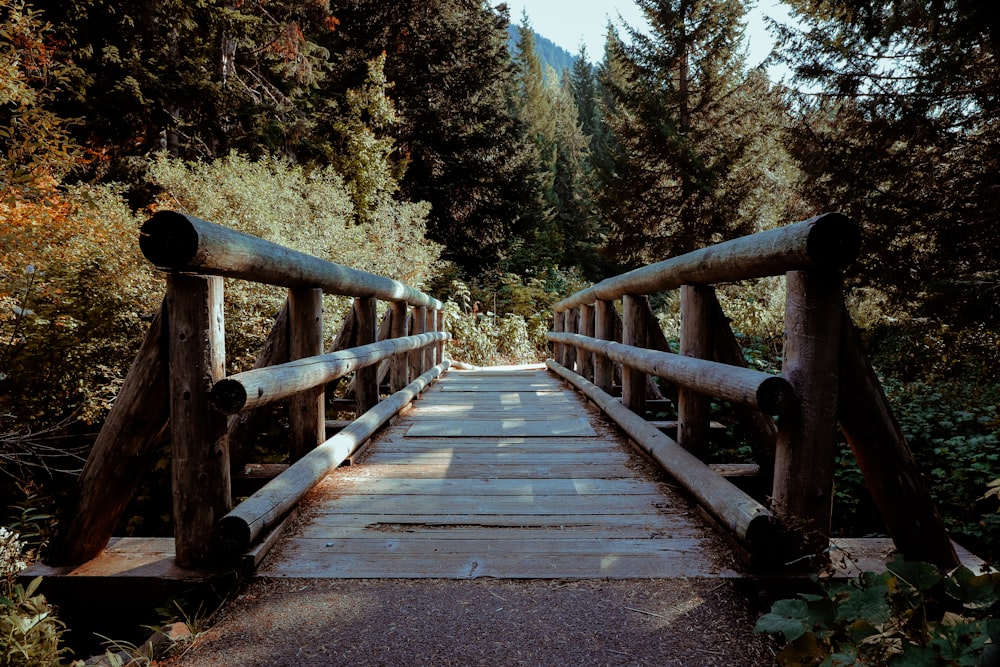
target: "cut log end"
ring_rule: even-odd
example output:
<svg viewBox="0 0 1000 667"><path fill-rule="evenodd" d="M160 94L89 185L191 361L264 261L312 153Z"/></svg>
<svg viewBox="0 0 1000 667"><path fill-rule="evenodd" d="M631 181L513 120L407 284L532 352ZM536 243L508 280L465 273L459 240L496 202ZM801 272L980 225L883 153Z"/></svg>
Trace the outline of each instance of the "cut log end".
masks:
<svg viewBox="0 0 1000 667"><path fill-rule="evenodd" d="M224 558L235 558L243 554L250 547L252 536L251 528L243 518L235 516L224 516L217 524L215 537L220 551Z"/></svg>
<svg viewBox="0 0 1000 667"><path fill-rule="evenodd" d="M756 399L761 411L768 415L783 415L795 406L796 400L794 388L786 379L779 376L775 376L761 382L757 389Z"/></svg>
<svg viewBox="0 0 1000 667"><path fill-rule="evenodd" d="M248 398L246 387L242 383L226 378L214 383L210 393L209 400L212 406L218 411L228 415L236 414L242 411L246 405Z"/></svg>
<svg viewBox="0 0 1000 667"><path fill-rule="evenodd" d="M827 213L816 218L809 232L807 240L807 254L822 268L837 270L845 268L855 260L860 252L861 238L858 226L848 217L839 213Z"/></svg>
<svg viewBox="0 0 1000 667"><path fill-rule="evenodd" d="M140 229L139 245L144 256L157 267L169 269L178 269L187 265L197 253L199 239L197 231L187 216L173 211L159 211L146 221Z"/></svg>

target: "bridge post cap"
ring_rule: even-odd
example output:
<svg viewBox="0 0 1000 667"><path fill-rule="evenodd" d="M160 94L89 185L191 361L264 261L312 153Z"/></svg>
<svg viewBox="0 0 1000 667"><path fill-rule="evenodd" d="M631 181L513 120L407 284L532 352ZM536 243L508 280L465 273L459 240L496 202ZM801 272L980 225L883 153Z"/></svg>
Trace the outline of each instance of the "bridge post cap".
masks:
<svg viewBox="0 0 1000 667"><path fill-rule="evenodd" d="M248 397L246 387L239 381L228 378L223 378L213 384L209 396L209 401L213 408L224 414L231 415L239 413L247 403Z"/></svg>
<svg viewBox="0 0 1000 667"><path fill-rule="evenodd" d="M174 211L157 211L140 227L139 245L144 256L157 267L169 269L180 269L187 265L197 254L199 242L198 226L212 224L205 221Z"/></svg>
<svg viewBox="0 0 1000 667"><path fill-rule="evenodd" d="M812 220L806 240L806 250L809 257L822 267L837 270L845 268L858 258L861 246L861 235L859 227L852 219L839 212L820 214Z"/></svg>

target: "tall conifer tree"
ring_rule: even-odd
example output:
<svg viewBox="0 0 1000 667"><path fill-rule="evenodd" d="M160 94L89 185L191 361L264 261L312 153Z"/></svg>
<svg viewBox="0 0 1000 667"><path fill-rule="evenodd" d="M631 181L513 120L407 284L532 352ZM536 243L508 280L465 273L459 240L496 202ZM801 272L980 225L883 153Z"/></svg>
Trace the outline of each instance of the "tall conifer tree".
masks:
<svg viewBox="0 0 1000 667"><path fill-rule="evenodd" d="M611 226L608 253L623 263L649 262L688 251L705 244L752 229L757 221L745 214L739 192L753 190L748 181L760 179L760 174L741 167L754 145L753 134L758 131L747 107L742 39L746 0L637 0L651 26L649 34L629 28L629 44L612 33L602 82L611 97L605 118L611 133L613 155L600 167L602 211Z"/></svg>

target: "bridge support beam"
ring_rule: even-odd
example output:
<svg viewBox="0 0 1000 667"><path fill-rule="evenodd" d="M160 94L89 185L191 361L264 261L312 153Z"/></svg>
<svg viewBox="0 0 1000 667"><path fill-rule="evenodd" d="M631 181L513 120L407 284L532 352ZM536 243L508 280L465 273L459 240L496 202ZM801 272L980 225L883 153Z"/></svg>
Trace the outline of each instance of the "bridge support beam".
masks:
<svg viewBox="0 0 1000 667"><path fill-rule="evenodd" d="M377 365L358 369L355 373L355 391L358 415L363 414L379 403L378 371ZM377 326L376 301L374 297L360 297L355 299L354 306L358 324L356 343L358 347L375 343L377 336Z"/></svg>
<svg viewBox="0 0 1000 667"><path fill-rule="evenodd" d="M623 345L641 348L646 347L648 335L646 313L647 297L642 296L624 295L623 300ZM645 405L647 377L645 373L627 365L623 365L622 372L622 404L636 414L642 416L645 411Z"/></svg>
<svg viewBox="0 0 1000 667"><path fill-rule="evenodd" d="M711 359L713 355L714 339L713 307L716 291L710 286L683 285L681 289L681 322L680 353L684 356L700 359ZM681 384L678 388L678 443L700 459L705 460L709 449L710 412L711 406L709 397Z"/></svg>
<svg viewBox="0 0 1000 667"><path fill-rule="evenodd" d="M831 524L835 459L841 322L843 310L842 275L838 272L815 272L793 271L786 275L787 291L783 377L791 383L799 400L798 408L780 420L777 437L773 495L773 509L786 525L801 536L801 544L791 545L793 555L825 554L828 547Z"/></svg>
<svg viewBox="0 0 1000 667"><path fill-rule="evenodd" d="M290 360L294 360L321 355L323 351L322 310L322 289L291 289L288 296ZM318 386L297 394L290 399L289 419L290 423L290 460L296 461L325 440L325 387Z"/></svg>
<svg viewBox="0 0 1000 667"><path fill-rule="evenodd" d="M392 393L399 391L408 384L408 373L409 367L407 354L401 354L394 357L391 363L390 380L390 389ZM407 336L408 308L406 302L395 302L390 305L391 311L390 338L401 338Z"/></svg>
<svg viewBox="0 0 1000 667"><path fill-rule="evenodd" d="M170 398L170 411L175 549L177 565L188 569L212 565L215 555L212 543L216 522L231 509L231 489L226 416L211 407L208 398L212 385L224 377L225 358L223 316L223 278L171 273L167 279Z"/></svg>
<svg viewBox="0 0 1000 667"><path fill-rule="evenodd" d="M614 341L615 315L614 302L605 300L596 300L594 318L595 332L594 337L600 340L609 341ZM606 393L611 394L613 385L614 369L614 363L604 354L595 354L594 365L594 384Z"/></svg>

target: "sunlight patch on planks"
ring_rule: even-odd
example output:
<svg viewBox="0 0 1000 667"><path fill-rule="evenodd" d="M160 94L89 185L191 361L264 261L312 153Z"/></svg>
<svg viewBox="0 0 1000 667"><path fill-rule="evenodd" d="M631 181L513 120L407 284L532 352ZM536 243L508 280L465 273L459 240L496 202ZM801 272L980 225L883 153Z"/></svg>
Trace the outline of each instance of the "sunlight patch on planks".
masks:
<svg viewBox="0 0 1000 667"><path fill-rule="evenodd" d="M615 431L600 422L583 400L541 369L492 371L452 371L414 404L414 408L374 442L362 464L330 474L302 504L298 524L265 562L257 577L399 578L582 578L736 577L726 550L698 518L692 504L671 487L646 475Z"/></svg>

